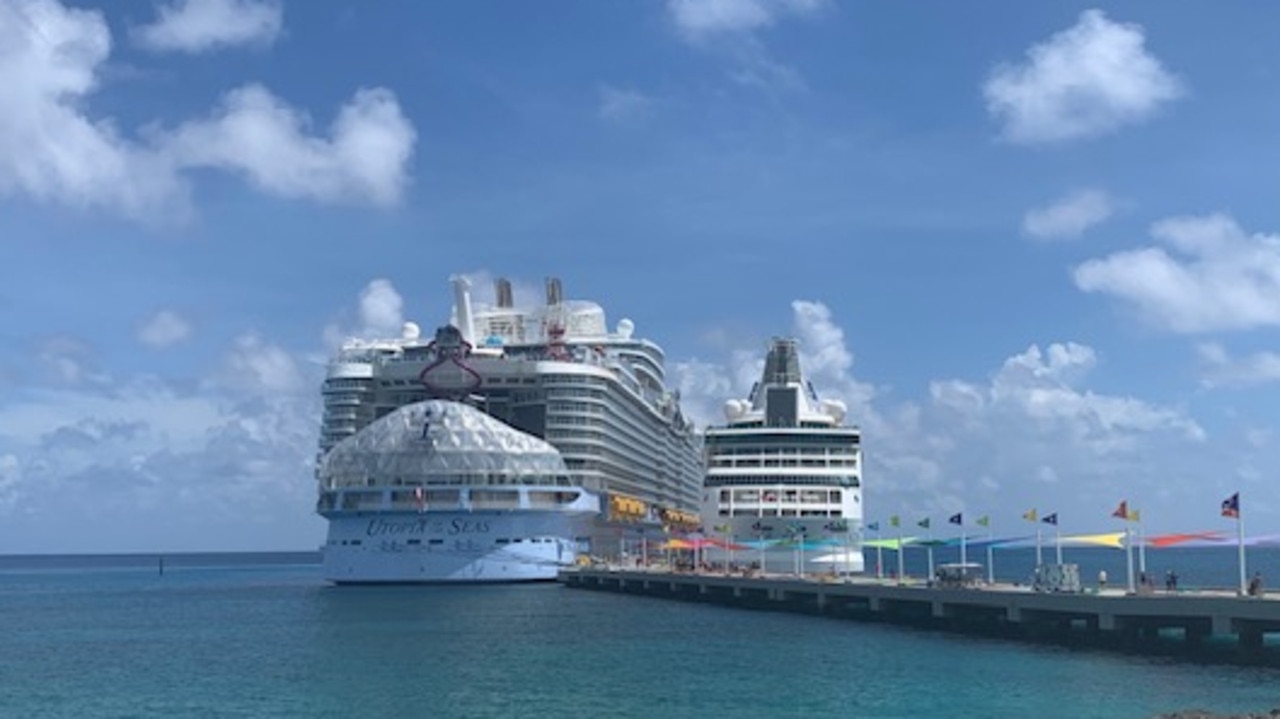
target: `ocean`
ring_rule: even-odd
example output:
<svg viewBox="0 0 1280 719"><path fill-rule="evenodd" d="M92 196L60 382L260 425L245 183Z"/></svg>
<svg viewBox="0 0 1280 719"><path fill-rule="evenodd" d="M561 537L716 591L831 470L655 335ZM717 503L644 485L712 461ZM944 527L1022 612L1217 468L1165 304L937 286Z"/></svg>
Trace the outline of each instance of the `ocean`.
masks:
<svg viewBox="0 0 1280 719"><path fill-rule="evenodd" d="M809 616L753 611L569 589L553 584L484 586L332 587L322 581L314 553L166 555L161 575L158 556L0 557L0 716L9 717L782 717L1141 719L1176 710L1259 711L1280 707L1280 668L1225 665L1006 641ZM1236 574L1233 549L1151 551L1147 567L1160 576L1173 567L1184 586L1233 586ZM1124 552L1068 549L1065 560L1079 562L1086 578L1105 565L1114 582L1124 581ZM1001 578L1017 578L1033 561L1028 550L1006 550L995 555ZM1280 558L1274 550L1250 550L1249 564L1280 580Z"/></svg>

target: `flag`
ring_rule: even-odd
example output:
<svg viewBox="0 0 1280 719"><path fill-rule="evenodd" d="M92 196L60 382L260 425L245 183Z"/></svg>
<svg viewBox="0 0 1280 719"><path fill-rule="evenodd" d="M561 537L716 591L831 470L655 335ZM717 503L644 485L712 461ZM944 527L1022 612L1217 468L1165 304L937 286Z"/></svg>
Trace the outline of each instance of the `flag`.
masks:
<svg viewBox="0 0 1280 719"><path fill-rule="evenodd" d="M1112 512L1112 517L1128 520L1130 516L1126 500L1122 500L1116 510Z"/></svg>
<svg viewBox="0 0 1280 719"><path fill-rule="evenodd" d="M1240 517L1239 498L1238 491L1222 502L1221 507L1221 512L1222 516L1238 519Z"/></svg>
<svg viewBox="0 0 1280 719"><path fill-rule="evenodd" d="M985 515L979 518L976 522L979 526L988 527L990 523L989 517Z"/></svg>
<svg viewBox="0 0 1280 719"><path fill-rule="evenodd" d="M713 529L717 532L723 534L729 534L732 530L731 526L726 524L716 525Z"/></svg>
<svg viewBox="0 0 1280 719"><path fill-rule="evenodd" d="M831 532L844 532L848 530L848 525L846 521L842 519L840 519L828 523L824 525L823 530Z"/></svg>
<svg viewBox="0 0 1280 719"><path fill-rule="evenodd" d="M929 529L931 523L929 518L925 518L917 522L917 525L922 528Z"/></svg>
<svg viewBox="0 0 1280 719"><path fill-rule="evenodd" d="M752 531L764 533L773 531L773 527L770 525L766 525L761 522L757 521L751 527Z"/></svg>
<svg viewBox="0 0 1280 719"><path fill-rule="evenodd" d="M1037 521L1037 510L1033 508L1027 512L1022 515L1025 520L1033 522Z"/></svg>
<svg viewBox="0 0 1280 719"><path fill-rule="evenodd" d="M948 521L953 524L959 525L963 525L962 517L962 513L957 513L950 517Z"/></svg>
<svg viewBox="0 0 1280 719"><path fill-rule="evenodd" d="M1056 513L1052 513L1052 514L1044 516L1041 521L1047 524L1057 526L1058 522L1058 518Z"/></svg>
<svg viewBox="0 0 1280 719"><path fill-rule="evenodd" d="M1140 521L1140 515L1139 510L1134 509L1129 511L1127 520L1136 522Z"/></svg>
<svg viewBox="0 0 1280 719"><path fill-rule="evenodd" d="M879 525L878 521L869 523L865 526L866 531L875 532L879 532Z"/></svg>
<svg viewBox="0 0 1280 719"><path fill-rule="evenodd" d="M896 527L900 527L900 517L897 515L892 515L889 519L890 526Z"/></svg>

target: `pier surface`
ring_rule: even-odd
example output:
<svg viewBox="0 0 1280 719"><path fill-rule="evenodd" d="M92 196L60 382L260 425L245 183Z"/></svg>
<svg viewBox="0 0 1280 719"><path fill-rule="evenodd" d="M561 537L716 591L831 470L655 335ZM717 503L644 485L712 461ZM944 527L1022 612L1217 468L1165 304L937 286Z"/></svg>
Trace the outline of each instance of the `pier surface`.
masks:
<svg viewBox="0 0 1280 719"><path fill-rule="evenodd" d="M1268 646L1268 634L1280 640L1280 596L1243 597L1226 590L1129 593L1122 589L1076 592L1036 592L1029 587L1007 584L946 587L863 578L825 579L791 576L750 576L585 567L561 571L558 581L570 588L607 591L755 609L783 611L965 631L1002 637L1079 643L1134 650L1184 650L1218 658L1280 664L1280 650Z"/></svg>

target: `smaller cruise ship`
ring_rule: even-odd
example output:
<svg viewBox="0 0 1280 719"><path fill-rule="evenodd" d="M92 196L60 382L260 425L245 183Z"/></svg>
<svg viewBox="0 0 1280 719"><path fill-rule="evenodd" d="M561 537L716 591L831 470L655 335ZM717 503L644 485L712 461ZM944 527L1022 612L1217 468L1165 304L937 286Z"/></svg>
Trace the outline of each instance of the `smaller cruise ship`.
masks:
<svg viewBox="0 0 1280 719"><path fill-rule="evenodd" d="M587 549L588 535L601 510L600 496L572 482L559 451L546 441L520 431L468 404L436 399L398 407L325 453L318 470L321 489L318 510L330 523L323 554L324 578L338 584L440 582L504 582L554 579L558 571Z"/></svg>
<svg viewBox="0 0 1280 719"><path fill-rule="evenodd" d="M770 344L760 381L754 385L747 400L731 399L725 405L726 424L705 431L705 472L701 515L704 532L736 549L733 561L740 564L759 564L764 571L806 573L818 572L857 573L865 571L862 551L861 440L859 428L843 424L847 410L840 400L821 400L801 371L796 340L776 337Z"/></svg>

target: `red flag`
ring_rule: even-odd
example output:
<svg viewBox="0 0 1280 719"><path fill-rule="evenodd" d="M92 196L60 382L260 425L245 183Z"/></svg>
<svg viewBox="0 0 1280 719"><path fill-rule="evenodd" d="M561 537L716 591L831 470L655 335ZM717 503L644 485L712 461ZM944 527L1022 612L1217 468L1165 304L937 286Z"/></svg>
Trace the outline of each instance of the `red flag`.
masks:
<svg viewBox="0 0 1280 719"><path fill-rule="evenodd" d="M1117 518L1126 519L1126 520L1130 518L1129 512L1127 506L1127 500L1122 500L1117 509L1113 512L1111 516Z"/></svg>

